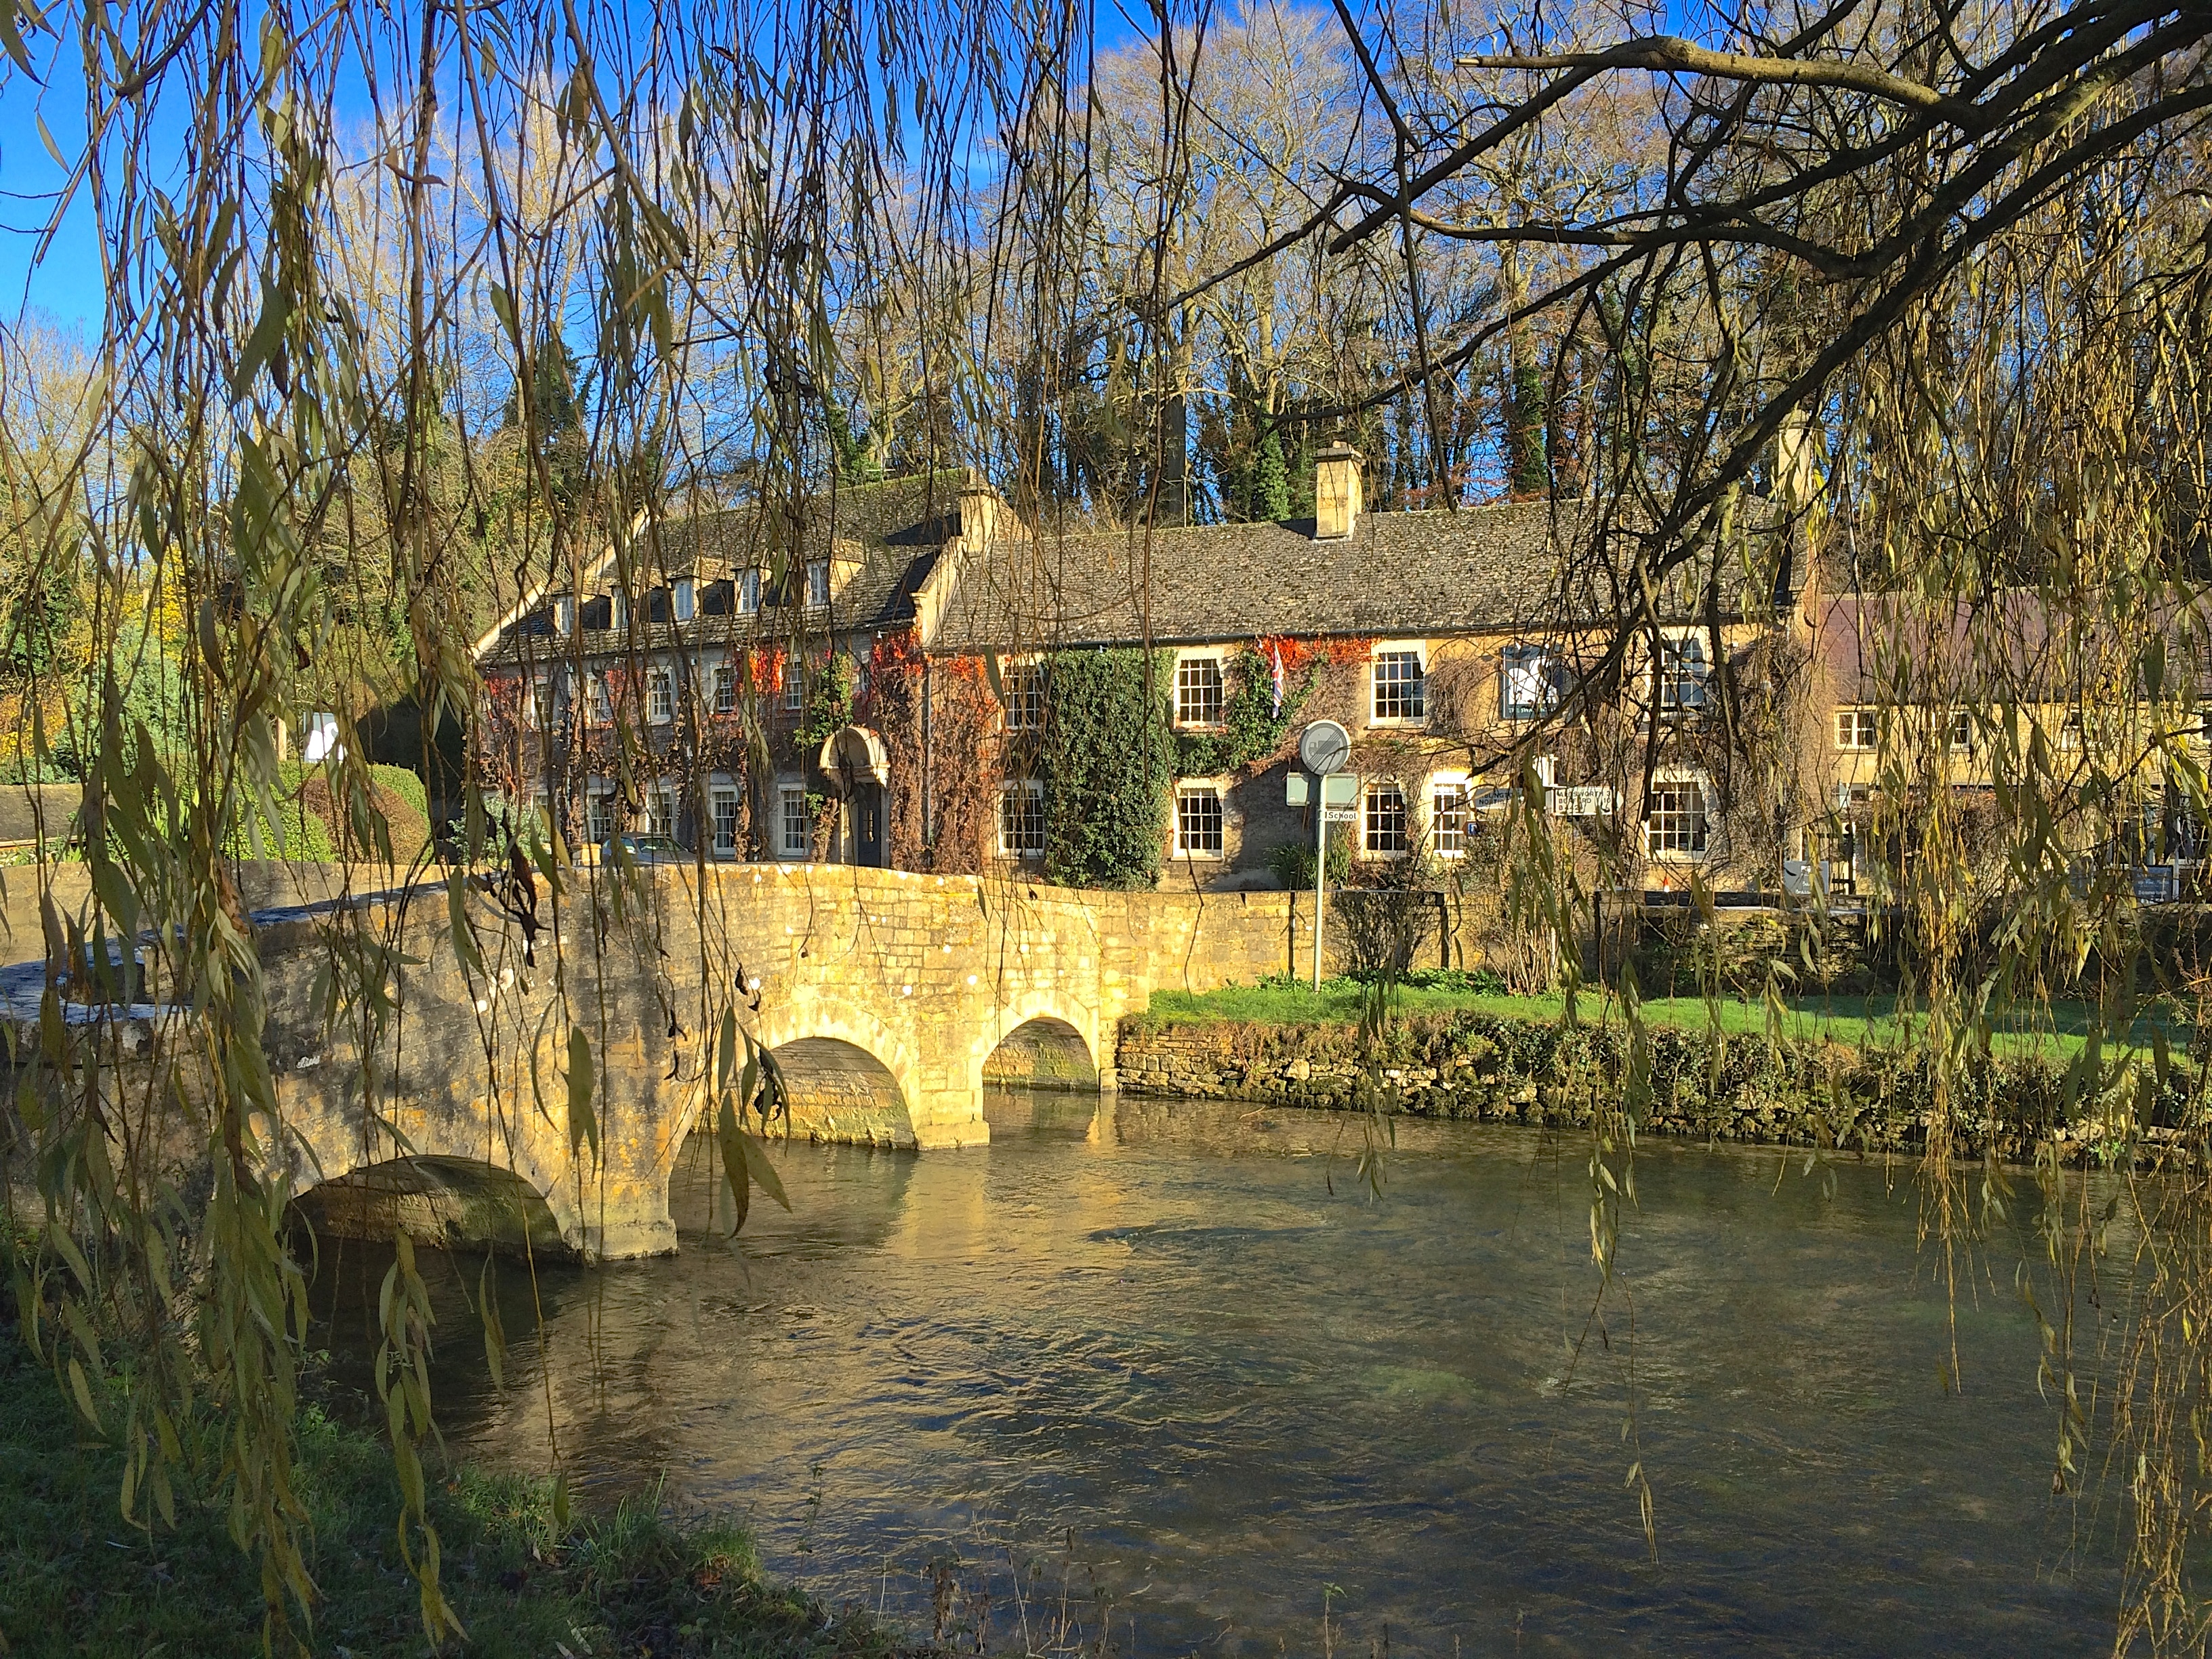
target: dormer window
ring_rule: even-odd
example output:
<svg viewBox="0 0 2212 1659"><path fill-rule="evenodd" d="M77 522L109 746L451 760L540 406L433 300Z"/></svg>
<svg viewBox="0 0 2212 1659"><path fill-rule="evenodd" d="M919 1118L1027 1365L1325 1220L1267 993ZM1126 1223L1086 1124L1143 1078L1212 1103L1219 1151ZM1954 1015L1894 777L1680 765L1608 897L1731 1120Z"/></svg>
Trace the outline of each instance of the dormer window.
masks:
<svg viewBox="0 0 2212 1659"><path fill-rule="evenodd" d="M555 599L553 611L555 630L559 635L565 636L574 635L576 626L576 599L573 594L562 594Z"/></svg>
<svg viewBox="0 0 2212 1659"><path fill-rule="evenodd" d="M673 619L679 623L692 622L696 613L696 590L695 580L687 577L677 579L673 586Z"/></svg>
<svg viewBox="0 0 2212 1659"><path fill-rule="evenodd" d="M756 615L761 608L761 578L759 570L753 568L739 572L735 580L735 594L736 608L740 615Z"/></svg>
<svg viewBox="0 0 2212 1659"><path fill-rule="evenodd" d="M830 601L830 570L829 560L810 560L805 566L805 603L809 609L827 609Z"/></svg>
<svg viewBox="0 0 2212 1659"><path fill-rule="evenodd" d="M628 614L626 599L622 592L617 592L610 594L609 627L611 630L619 631L626 629Z"/></svg>

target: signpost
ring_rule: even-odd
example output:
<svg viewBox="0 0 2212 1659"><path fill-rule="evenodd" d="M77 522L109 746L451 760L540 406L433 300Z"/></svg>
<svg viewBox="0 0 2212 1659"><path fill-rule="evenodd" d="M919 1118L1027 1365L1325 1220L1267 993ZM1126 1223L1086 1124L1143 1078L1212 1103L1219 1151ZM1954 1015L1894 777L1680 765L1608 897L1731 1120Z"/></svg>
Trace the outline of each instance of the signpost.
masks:
<svg viewBox="0 0 2212 1659"><path fill-rule="evenodd" d="M1316 861L1314 920L1313 986L1318 994L1322 977L1328 831L1330 823L1352 821L1357 792L1357 777L1342 771L1351 756L1349 732L1338 722L1324 720L1310 723L1300 734L1298 758L1307 771L1321 781L1320 798L1316 812ZM1304 778L1292 779L1289 804L1304 805L1307 794Z"/></svg>

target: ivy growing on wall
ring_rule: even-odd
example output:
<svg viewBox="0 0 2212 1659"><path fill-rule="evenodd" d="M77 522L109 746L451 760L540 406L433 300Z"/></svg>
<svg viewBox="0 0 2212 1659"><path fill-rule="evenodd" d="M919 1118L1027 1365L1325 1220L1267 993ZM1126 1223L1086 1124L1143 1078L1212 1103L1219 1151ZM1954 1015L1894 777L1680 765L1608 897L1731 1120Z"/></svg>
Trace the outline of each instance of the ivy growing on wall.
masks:
<svg viewBox="0 0 2212 1659"><path fill-rule="evenodd" d="M1184 777L1227 776L1268 758L1280 747L1322 672L1322 659L1312 656L1295 665L1286 660L1284 694L1279 711L1274 707L1273 661L1267 650L1248 644L1224 667L1225 687L1222 730L1213 732L1185 732L1177 735L1177 772Z"/></svg>
<svg viewBox="0 0 2212 1659"><path fill-rule="evenodd" d="M1072 886L1142 889L1154 884L1163 855L1177 757L1166 698L1172 675L1172 656L1133 648L1058 653L1047 662L1050 714L1041 757L1047 804L1045 876L1052 883Z"/></svg>
<svg viewBox="0 0 2212 1659"><path fill-rule="evenodd" d="M833 653L817 672L808 690L797 735L802 760L811 763L823 744L833 734L853 722L856 665L853 656L842 651Z"/></svg>

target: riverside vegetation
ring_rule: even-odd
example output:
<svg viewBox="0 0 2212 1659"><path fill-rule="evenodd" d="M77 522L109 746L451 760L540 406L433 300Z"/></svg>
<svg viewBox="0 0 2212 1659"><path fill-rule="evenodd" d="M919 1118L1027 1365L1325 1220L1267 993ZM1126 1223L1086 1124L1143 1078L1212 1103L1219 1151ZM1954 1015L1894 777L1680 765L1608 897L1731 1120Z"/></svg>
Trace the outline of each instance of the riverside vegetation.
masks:
<svg viewBox="0 0 2212 1659"><path fill-rule="evenodd" d="M1811 997L1769 1003L1737 998L1663 998L1640 1004L1633 1024L1607 1002L1585 994L1572 1012L1564 995L1508 995L1485 974L1418 969L1388 991L1393 1018L1373 1019L1377 987L1346 977L1324 981L1320 993L1286 979L1203 994L1157 993L1146 1013L1123 1021L1116 1053L1122 1087L1135 1092L1231 1097L1326 1109L1364 1105L1418 1115L1586 1128L1600 1103L1624 1103L1638 1131L1886 1153L1923 1146L1936 1081L1913 1002L1895 996ZM1993 1035L1986 1052L1951 1079L1954 1124L1972 1152L2026 1162L2048 1145L2070 1161L2164 1163L2185 1155L2202 1127L2185 1074L2155 1063L2153 1053L2191 1047L2191 1030L2173 1006L2159 1004L2131 1030L2144 1085L2124 1115L2112 1113L2109 1097L2079 1087L2085 1066L2101 1066L2100 1025L2090 1007L2051 1003Z"/></svg>

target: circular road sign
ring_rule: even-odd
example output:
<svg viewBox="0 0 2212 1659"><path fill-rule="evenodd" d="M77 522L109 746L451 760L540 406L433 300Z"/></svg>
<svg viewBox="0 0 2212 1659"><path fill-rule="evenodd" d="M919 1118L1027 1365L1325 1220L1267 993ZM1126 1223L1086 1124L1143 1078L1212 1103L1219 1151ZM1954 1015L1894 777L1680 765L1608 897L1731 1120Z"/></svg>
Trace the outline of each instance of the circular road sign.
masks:
<svg viewBox="0 0 2212 1659"><path fill-rule="evenodd" d="M1336 721L1323 720L1309 723L1301 734L1298 745L1298 757L1305 770L1322 777L1340 771L1351 757L1351 740L1346 729Z"/></svg>

